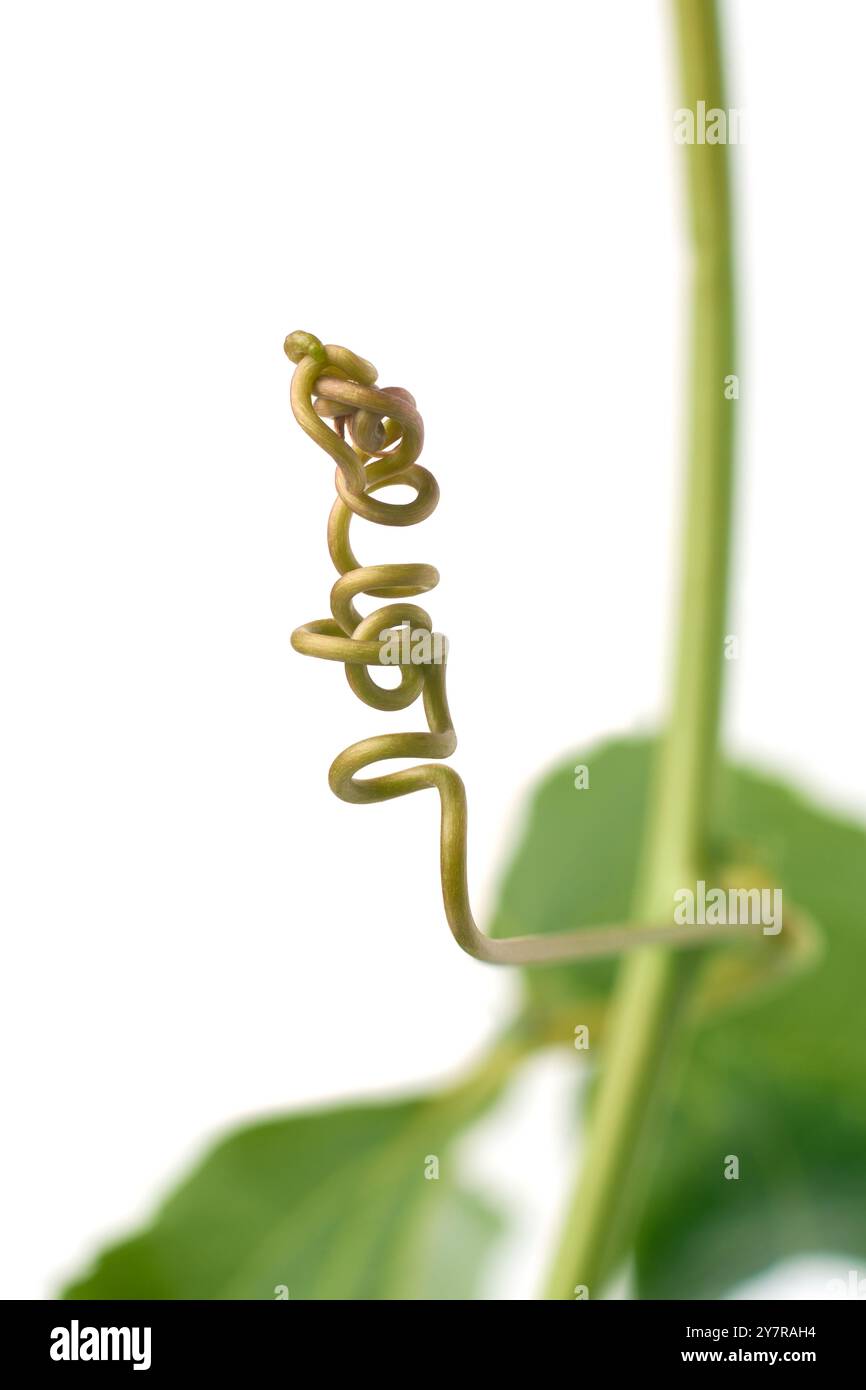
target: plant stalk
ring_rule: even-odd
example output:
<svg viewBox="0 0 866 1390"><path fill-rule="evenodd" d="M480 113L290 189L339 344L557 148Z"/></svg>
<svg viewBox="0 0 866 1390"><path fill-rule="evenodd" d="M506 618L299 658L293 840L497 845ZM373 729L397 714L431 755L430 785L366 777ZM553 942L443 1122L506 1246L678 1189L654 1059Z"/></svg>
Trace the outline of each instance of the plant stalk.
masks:
<svg viewBox="0 0 866 1390"><path fill-rule="evenodd" d="M633 913L635 923L673 921L673 893L702 877L711 869L710 816L717 769L731 519L735 401L725 398L725 377L735 372L733 255L727 144L690 143L682 147L686 168L691 266L690 385L687 426L688 452L677 641L670 719L660 750L648 807L643 862ZM600 1082L592 1110L588 1147L549 1277L546 1297L573 1300L578 1286L586 1286L590 1298L601 1296L615 1264L633 1241L652 1122L669 1083L679 1025L699 963L690 953L648 950L632 956L620 967ZM682 107L726 110L715 0L673 0Z"/></svg>

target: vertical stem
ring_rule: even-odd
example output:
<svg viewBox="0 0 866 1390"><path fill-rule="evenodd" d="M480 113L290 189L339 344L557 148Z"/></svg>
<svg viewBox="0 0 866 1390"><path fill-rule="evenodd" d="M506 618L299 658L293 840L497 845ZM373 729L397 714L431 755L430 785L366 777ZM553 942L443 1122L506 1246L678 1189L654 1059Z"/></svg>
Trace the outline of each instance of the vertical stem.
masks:
<svg viewBox="0 0 866 1390"><path fill-rule="evenodd" d="M685 144L691 251L691 374L679 624L670 722L660 750L648 811L643 866L633 911L636 921L672 921L674 892L701 877L710 865L709 816L716 770L725 623L733 464L733 403L724 397L724 379L734 369L734 278L726 144ZM670 1063L671 1046L697 964L692 956L650 949L632 956L621 966L612 1007L608 1046L592 1115L588 1149L549 1279L547 1297L570 1300L579 1284L598 1297L615 1261L632 1235L639 1210L643 1148ZM681 106L725 109L715 0L673 0L680 68Z"/></svg>

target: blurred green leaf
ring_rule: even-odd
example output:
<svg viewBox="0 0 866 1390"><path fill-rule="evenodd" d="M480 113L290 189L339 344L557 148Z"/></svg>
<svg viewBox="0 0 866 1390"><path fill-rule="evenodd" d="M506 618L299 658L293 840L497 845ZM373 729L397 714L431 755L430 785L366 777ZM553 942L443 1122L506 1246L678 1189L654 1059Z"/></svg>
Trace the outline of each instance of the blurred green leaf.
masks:
<svg viewBox="0 0 866 1390"><path fill-rule="evenodd" d="M863 996L866 973L866 831L813 806L783 784L742 769L727 768L720 797L719 842L735 854L745 847L783 889L786 911L796 903L819 924L825 937L823 955L813 969L724 1013L711 1015L692 1039L650 1176L650 1196L636 1251L641 1297L719 1297L735 1283L794 1253L830 1251L866 1260L866 1031ZM648 740L608 745L555 770L544 780L535 798L525 835L503 884L494 930L503 935L625 919L632 898L653 748ZM604 996L613 970L595 965L527 971L526 986L534 1001L559 1009L571 999ZM579 760L590 767L590 788L575 791L572 770ZM739 1156L740 1179L724 1179L726 1155Z"/></svg>
<svg viewBox="0 0 866 1390"><path fill-rule="evenodd" d="M497 1086L482 1079L481 1086L461 1088L440 1097L319 1111L268 1120L237 1131L218 1144L166 1202L147 1230L105 1251L92 1272L68 1286L64 1297L85 1299L273 1299L279 1286L287 1286L290 1299L457 1299L477 1297L478 1277L500 1222L485 1203L459 1189L450 1144L496 1094ZM439 1179L424 1177L428 1156L439 1158Z"/></svg>

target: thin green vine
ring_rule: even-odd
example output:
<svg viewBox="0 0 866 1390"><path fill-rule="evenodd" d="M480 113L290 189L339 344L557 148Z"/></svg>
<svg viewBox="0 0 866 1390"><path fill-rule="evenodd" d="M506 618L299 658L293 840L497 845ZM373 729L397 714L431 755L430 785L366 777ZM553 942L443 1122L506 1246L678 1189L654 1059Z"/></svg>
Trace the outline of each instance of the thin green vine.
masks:
<svg viewBox="0 0 866 1390"><path fill-rule="evenodd" d="M692 264L691 378L687 482L678 641L671 713L650 801L642 877L633 909L636 923L670 919L674 891L711 871L710 818L716 774L727 586L733 468L734 407L724 394L724 378L734 371L734 281L727 145L697 143L683 146L687 177ZM547 1297L572 1300L579 1285L596 1297L625 1248L638 1211L646 1140L666 1076L680 1018L690 996L697 961L659 949L629 958L621 968L611 1014L601 1081L593 1108L589 1144L549 1278ZM726 109L715 0L673 0L680 63L681 105L694 110L699 99L711 108Z"/></svg>
<svg viewBox="0 0 866 1390"><path fill-rule="evenodd" d="M407 526L426 519L438 503L439 489L434 476L417 462L424 439L423 423L412 396L401 388L377 388L374 366L344 347L323 344L308 332L296 331L287 337L284 350L296 366L291 389L292 409L300 425L337 464L335 501L329 518L328 545L338 577L331 591L331 617L302 625L292 635L292 645L300 653L342 663L351 689L367 706L388 711L406 708L422 694L427 731L370 736L342 751L330 766L329 781L334 794L351 803L377 802L427 789L438 791L441 805L440 853L442 894L447 920L458 945L477 958L491 963L525 966L649 951L654 943L697 949L752 939L761 932L750 924L693 927L649 919L640 935L628 925L611 925L500 939L489 938L477 925L470 907L467 877L467 800L464 784L455 769L434 761L377 776L357 776L372 764L393 758L447 758L457 745L446 693L446 642L433 631L429 613L405 599L430 591L439 581L437 569L425 563L360 565L351 547L349 532L353 515L387 526ZM417 496L406 504L385 502L372 495L395 482L411 486ZM367 668L391 664L399 671L399 685L388 690L375 683ZM396 600L363 617L353 602L360 594Z"/></svg>

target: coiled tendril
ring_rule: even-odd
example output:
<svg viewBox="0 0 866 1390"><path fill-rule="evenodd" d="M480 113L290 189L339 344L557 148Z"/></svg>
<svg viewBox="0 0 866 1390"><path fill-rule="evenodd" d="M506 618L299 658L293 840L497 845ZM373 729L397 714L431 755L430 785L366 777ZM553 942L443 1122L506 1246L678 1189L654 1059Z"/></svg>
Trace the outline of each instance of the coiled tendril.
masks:
<svg viewBox="0 0 866 1390"><path fill-rule="evenodd" d="M407 758L447 759L457 742L447 702L445 661L428 641L429 660L420 660L412 634L433 632L428 612L406 600L433 589L440 579L436 568L422 563L359 565L348 536L353 514L386 526L410 526L427 518L436 507L440 493L433 475L417 462L423 443L423 423L412 396L400 388L376 387L377 369L344 347L323 344L312 335L298 330L285 339L285 354L297 365L291 383L291 405L299 425L335 461L337 494L328 522L328 551L340 576L331 590L331 617L297 627L290 641L300 653L343 663L350 686L366 705L386 711L406 708L422 695L428 731L371 736L342 751L330 767L329 784L337 796L352 803L378 802L429 788L437 789L441 802L441 883L446 917L457 943L471 955L484 961L522 966L615 955L647 945L707 946L740 934L730 927L606 926L503 939L490 938L478 928L471 911L467 883L467 808L464 784L453 768L435 761L377 776L358 778L359 771L381 760ZM401 683L392 690L374 683L366 667L398 664ZM373 496L383 487L406 483L417 492L408 504L387 503ZM359 594L393 600L363 618L353 604ZM402 638L400 662L394 662L387 642L394 634Z"/></svg>

